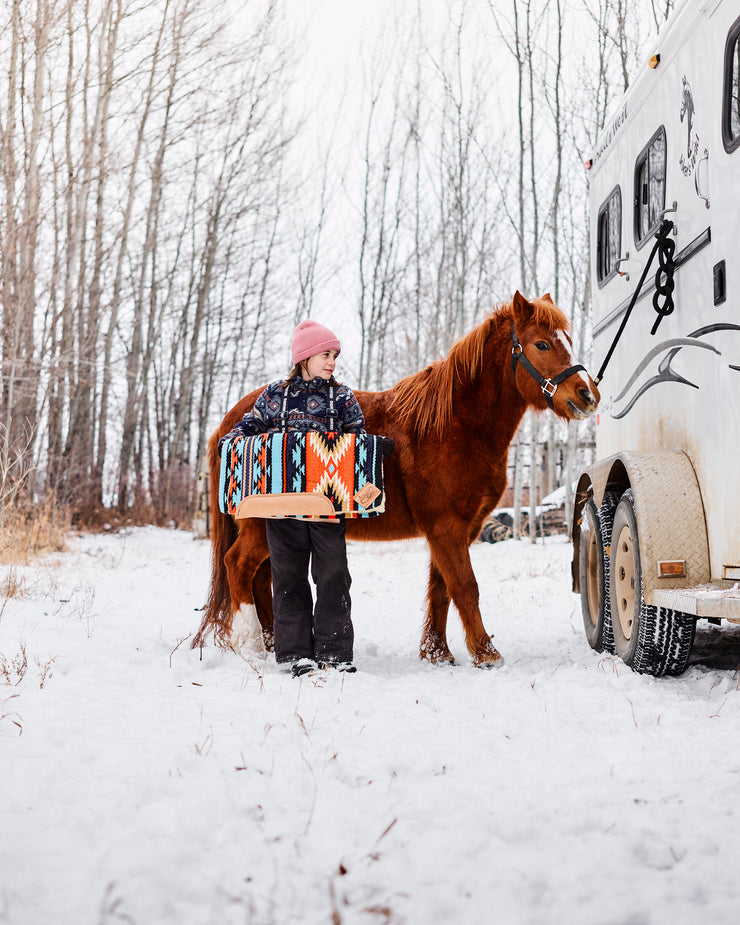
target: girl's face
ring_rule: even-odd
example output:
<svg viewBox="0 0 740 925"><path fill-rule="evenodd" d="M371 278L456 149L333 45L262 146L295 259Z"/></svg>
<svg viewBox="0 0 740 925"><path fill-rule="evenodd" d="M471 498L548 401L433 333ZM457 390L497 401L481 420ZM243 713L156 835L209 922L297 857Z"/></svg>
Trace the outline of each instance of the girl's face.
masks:
<svg viewBox="0 0 740 925"><path fill-rule="evenodd" d="M303 379L309 381L318 377L328 380L332 377L335 368L338 352L334 350L328 350L314 355L303 361L301 370Z"/></svg>

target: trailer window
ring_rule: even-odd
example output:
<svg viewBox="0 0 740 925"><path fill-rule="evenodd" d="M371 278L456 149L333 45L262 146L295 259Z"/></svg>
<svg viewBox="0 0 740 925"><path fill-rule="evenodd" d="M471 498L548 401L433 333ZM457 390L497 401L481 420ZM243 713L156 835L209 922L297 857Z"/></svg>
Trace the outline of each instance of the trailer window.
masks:
<svg viewBox="0 0 740 925"><path fill-rule="evenodd" d="M740 145L740 18L731 27L726 43L724 66L723 111L722 133L725 150L731 152Z"/></svg>
<svg viewBox="0 0 740 925"><path fill-rule="evenodd" d="M634 216L635 238L638 248L644 243L650 234L656 230L660 222L661 214L665 207L666 159L666 140L665 131L662 126L655 134L638 158L635 169L635 187Z"/></svg>
<svg viewBox="0 0 740 925"><path fill-rule="evenodd" d="M599 286L603 285L615 275L621 251L621 232L622 204L621 191L618 186L599 209L597 223L597 279Z"/></svg>

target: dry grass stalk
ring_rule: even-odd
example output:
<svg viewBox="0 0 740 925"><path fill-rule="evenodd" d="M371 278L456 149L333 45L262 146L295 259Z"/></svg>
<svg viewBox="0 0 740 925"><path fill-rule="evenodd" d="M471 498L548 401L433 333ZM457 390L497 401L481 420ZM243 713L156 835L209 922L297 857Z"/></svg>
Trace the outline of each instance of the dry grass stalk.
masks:
<svg viewBox="0 0 740 925"><path fill-rule="evenodd" d="M37 506L25 505L3 506L0 510L0 564L25 565L35 558L53 552L61 552L65 550L65 538L71 526L71 517L69 512L58 507L52 499Z"/></svg>
<svg viewBox="0 0 740 925"><path fill-rule="evenodd" d="M27 674L29 665L26 643L20 642L18 652L11 658L0 652L0 683L4 683L10 686L18 686ZM33 656L33 661L38 670L39 686L42 690L51 675L52 667L57 657L53 656L44 660L37 656Z"/></svg>
<svg viewBox="0 0 740 925"><path fill-rule="evenodd" d="M0 581L0 601L7 600L13 598L17 599L23 597L27 590L27 580L21 571L15 566L10 566Z"/></svg>
<svg viewBox="0 0 740 925"><path fill-rule="evenodd" d="M21 735L23 731L22 720L19 714L6 708L7 703L18 696L17 694L13 694L0 704L0 722L7 720L15 726L18 730L18 735Z"/></svg>
<svg viewBox="0 0 740 925"><path fill-rule="evenodd" d="M25 643L20 643L19 650L14 657L9 658L0 652L0 678L7 684L13 686L17 686L21 681L25 675L28 668L28 661Z"/></svg>

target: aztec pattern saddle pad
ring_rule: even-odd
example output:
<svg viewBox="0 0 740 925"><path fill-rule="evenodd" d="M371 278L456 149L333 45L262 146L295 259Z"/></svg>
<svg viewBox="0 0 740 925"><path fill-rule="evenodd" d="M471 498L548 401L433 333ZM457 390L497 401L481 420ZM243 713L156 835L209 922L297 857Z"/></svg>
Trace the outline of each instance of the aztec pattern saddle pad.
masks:
<svg viewBox="0 0 740 925"><path fill-rule="evenodd" d="M297 517L309 519L325 519L369 517L383 513L385 506L382 437L365 434L325 434L314 431L263 434L247 437L239 436L226 441L222 446L219 492L220 510L237 518L256 517Z"/></svg>

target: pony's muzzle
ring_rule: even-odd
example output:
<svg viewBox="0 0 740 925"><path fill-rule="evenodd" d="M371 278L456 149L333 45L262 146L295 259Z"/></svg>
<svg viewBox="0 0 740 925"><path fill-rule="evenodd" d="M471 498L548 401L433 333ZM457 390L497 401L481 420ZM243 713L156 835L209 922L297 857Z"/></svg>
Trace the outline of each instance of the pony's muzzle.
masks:
<svg viewBox="0 0 740 925"><path fill-rule="evenodd" d="M575 397L577 401L569 399L567 402L568 407L573 418L578 419L585 419L595 412L598 406L600 398L597 388L594 385L593 389L583 385L576 389Z"/></svg>
<svg viewBox="0 0 740 925"><path fill-rule="evenodd" d="M582 387L578 389L578 397L586 408L594 407L598 404L598 400L587 387Z"/></svg>

